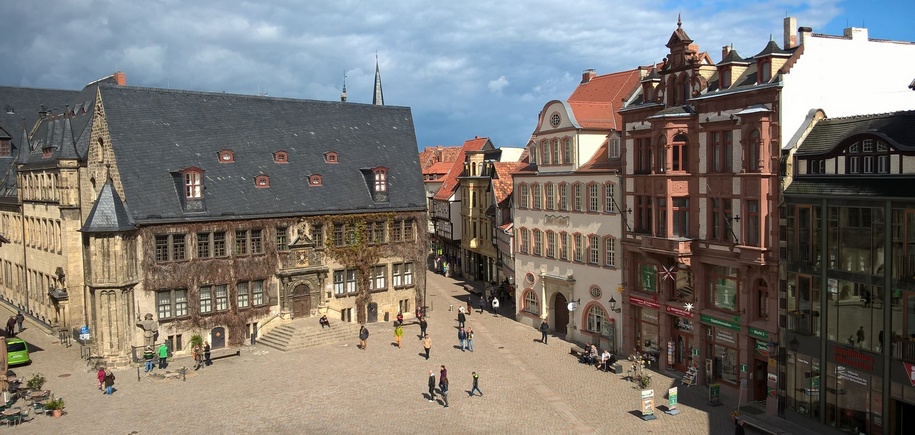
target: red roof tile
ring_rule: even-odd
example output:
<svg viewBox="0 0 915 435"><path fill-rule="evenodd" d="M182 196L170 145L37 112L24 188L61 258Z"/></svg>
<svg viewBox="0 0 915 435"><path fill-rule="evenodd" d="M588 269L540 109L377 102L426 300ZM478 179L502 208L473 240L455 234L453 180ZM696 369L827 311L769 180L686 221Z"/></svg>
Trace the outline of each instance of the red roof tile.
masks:
<svg viewBox="0 0 915 435"><path fill-rule="evenodd" d="M622 130L622 121L617 112L622 106L622 100L629 97L638 87L641 78L639 68L592 77L587 83L580 83L567 100L579 124L584 128Z"/></svg>
<svg viewBox="0 0 915 435"><path fill-rule="evenodd" d="M490 143L488 138L483 138L477 137L473 139L465 141L452 164L450 169L443 179L442 185L433 198L435 200L445 201L450 198L459 186L458 178L463 171L466 151L478 151L483 149L487 143Z"/></svg>
<svg viewBox="0 0 915 435"><path fill-rule="evenodd" d="M458 146L444 147L439 145L435 147L426 147L419 153L419 160L421 167L424 171L429 167L437 163L445 162L449 163L454 162L454 160L462 148Z"/></svg>
<svg viewBox="0 0 915 435"><path fill-rule="evenodd" d="M515 170L526 165L526 163L520 162L493 162L494 169L498 177L492 180L496 202L498 204L500 204L512 194L513 187L512 174Z"/></svg>

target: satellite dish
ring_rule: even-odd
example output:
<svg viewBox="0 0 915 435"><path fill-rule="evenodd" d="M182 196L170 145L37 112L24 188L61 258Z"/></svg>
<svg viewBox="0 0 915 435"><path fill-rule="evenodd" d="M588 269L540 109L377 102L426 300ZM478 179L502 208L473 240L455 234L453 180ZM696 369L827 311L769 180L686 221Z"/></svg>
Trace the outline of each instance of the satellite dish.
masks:
<svg viewBox="0 0 915 435"><path fill-rule="evenodd" d="M574 311L578 308L579 304L576 302L573 301L568 303L567 308L570 312Z"/></svg>

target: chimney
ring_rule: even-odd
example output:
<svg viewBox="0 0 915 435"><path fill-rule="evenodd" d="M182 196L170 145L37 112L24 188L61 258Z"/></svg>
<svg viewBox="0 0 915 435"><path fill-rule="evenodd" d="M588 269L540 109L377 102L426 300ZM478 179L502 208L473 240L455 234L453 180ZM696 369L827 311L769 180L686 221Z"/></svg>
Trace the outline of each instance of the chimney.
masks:
<svg viewBox="0 0 915 435"><path fill-rule="evenodd" d="M730 52L731 50L731 46L729 45L727 45L722 47L722 60L725 59Z"/></svg>
<svg viewBox="0 0 915 435"><path fill-rule="evenodd" d="M852 27L844 29L844 37L853 40L868 42L868 32L867 28L858 28Z"/></svg>
<svg viewBox="0 0 915 435"><path fill-rule="evenodd" d="M118 71L114 73L114 78L117 85L122 86L126 86L126 78L125 74L121 71Z"/></svg>
<svg viewBox="0 0 915 435"><path fill-rule="evenodd" d="M583 71L581 84L584 84L589 83L592 78L596 77L596 74L595 69L587 69Z"/></svg>
<svg viewBox="0 0 915 435"><path fill-rule="evenodd" d="M797 28L797 22L796 18L792 17L786 17L784 20L784 25L783 29L784 35L784 40L783 49L787 50L793 48L797 46L797 37L793 30Z"/></svg>
<svg viewBox="0 0 915 435"><path fill-rule="evenodd" d="M807 38L811 37L811 35L813 31L811 27L800 27L798 30L800 37L800 45L804 45Z"/></svg>

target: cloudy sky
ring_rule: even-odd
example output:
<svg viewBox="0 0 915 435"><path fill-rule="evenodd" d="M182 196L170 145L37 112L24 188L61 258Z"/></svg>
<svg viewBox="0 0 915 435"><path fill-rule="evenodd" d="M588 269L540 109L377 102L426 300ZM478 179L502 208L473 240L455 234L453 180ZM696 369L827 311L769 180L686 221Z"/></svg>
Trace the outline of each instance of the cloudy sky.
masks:
<svg viewBox="0 0 915 435"><path fill-rule="evenodd" d="M843 27L867 27L871 38L915 41L915 3L911 0L850 1L816 0L641 2L618 0L511 1L471 0L452 2L412 0L359 1L353 0L186 1L180 0L113 1L107 0L1 1L0 9L5 35L0 41L0 85L79 90L88 82L124 70L129 85L338 101L345 76L349 101L371 103L376 52L383 80L385 104L412 107L419 146L457 145L475 136L489 136L497 146L524 146L533 130L540 110L548 100L568 98L587 67L603 74L660 61L666 53L665 43L676 27L678 13L682 15L683 28L717 63L724 45L732 44L745 57L761 52L771 35L781 46L783 17L798 17L798 25L812 27L814 32L841 35Z"/></svg>

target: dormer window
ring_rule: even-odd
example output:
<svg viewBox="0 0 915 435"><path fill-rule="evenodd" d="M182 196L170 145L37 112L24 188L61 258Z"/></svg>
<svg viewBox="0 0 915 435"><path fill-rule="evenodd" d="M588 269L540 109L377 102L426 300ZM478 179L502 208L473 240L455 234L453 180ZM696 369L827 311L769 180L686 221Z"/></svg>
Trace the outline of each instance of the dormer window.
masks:
<svg viewBox="0 0 915 435"><path fill-rule="evenodd" d="M328 152L324 154L325 160L326 163L332 163L334 164L338 163L338 154L335 152Z"/></svg>
<svg viewBox="0 0 915 435"><path fill-rule="evenodd" d="M264 174L260 174L255 177L255 184L257 188L268 188L270 187L269 176Z"/></svg>
<svg viewBox="0 0 915 435"><path fill-rule="evenodd" d="M222 163L234 163L234 153L232 150L224 149L219 152L219 162Z"/></svg>
<svg viewBox="0 0 915 435"><path fill-rule="evenodd" d="M202 178L203 170L195 167L193 168L189 168L182 171L184 181L185 193L185 197L188 199L202 199Z"/></svg>
<svg viewBox="0 0 915 435"><path fill-rule="evenodd" d="M274 162L279 164L283 164L288 163L288 156L287 152L283 151L278 151L274 153Z"/></svg>
<svg viewBox="0 0 915 435"><path fill-rule="evenodd" d="M771 59L760 59L757 61L758 69L758 82L761 84L770 82L771 77Z"/></svg>
<svg viewBox="0 0 915 435"><path fill-rule="evenodd" d="M719 74L719 87L722 89L728 89L731 85L731 71L729 67L724 67L726 68L722 68Z"/></svg>
<svg viewBox="0 0 915 435"><path fill-rule="evenodd" d="M317 174L312 174L314 175L309 176L309 185L312 186L322 186L322 176Z"/></svg>
<svg viewBox="0 0 915 435"><path fill-rule="evenodd" d="M11 147L11 141L8 139L0 139L0 157L10 157L12 152Z"/></svg>
<svg viewBox="0 0 915 435"><path fill-rule="evenodd" d="M52 157L52 153L53 149L52 147L46 147L42 148L42 158L48 158Z"/></svg>
<svg viewBox="0 0 915 435"><path fill-rule="evenodd" d="M381 167L373 169L374 179L374 190L376 193L381 192L386 192L387 182L387 168Z"/></svg>

